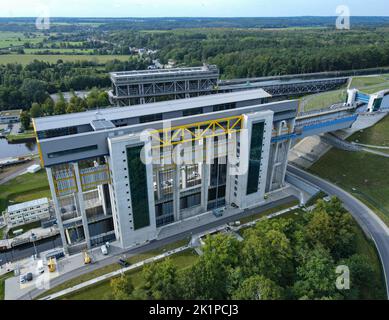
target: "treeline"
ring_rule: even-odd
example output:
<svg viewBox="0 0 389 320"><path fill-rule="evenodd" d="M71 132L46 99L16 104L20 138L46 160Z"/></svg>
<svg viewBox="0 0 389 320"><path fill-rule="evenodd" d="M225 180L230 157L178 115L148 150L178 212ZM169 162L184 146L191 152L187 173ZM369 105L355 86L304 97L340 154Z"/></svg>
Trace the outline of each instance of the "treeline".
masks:
<svg viewBox="0 0 389 320"><path fill-rule="evenodd" d="M203 254L192 266L186 269L180 269L169 259L144 267L142 274L142 285L134 288L130 277L124 276L111 280L111 291L105 298L121 300L130 299L161 299L165 300L180 299L221 300L227 299L260 300L295 299L320 299L324 300L353 299L378 299L385 296L380 277L373 268L368 256L356 253L356 236L354 228L355 224L350 214L344 210L340 201L334 198L330 203L319 201L315 210L295 218L266 220L245 231L243 237L245 241L239 242L234 236L219 234L207 238L202 248ZM350 287L347 291L347 281L339 280L345 270L337 273L337 266L347 266L350 271ZM346 290L337 289L337 285L345 285Z"/></svg>
<svg viewBox="0 0 389 320"><path fill-rule="evenodd" d="M57 17L51 18L53 32L69 32L83 30L87 27L91 29L96 29L102 32L116 30L167 30L178 29L201 28L260 28L325 27L334 28L337 17L311 17L307 16L305 17L219 17L198 17L194 18L186 17L164 18L61 18ZM35 18L0 18L0 31L30 31L35 25ZM350 18L353 27L363 27L389 25L389 18L384 16L382 17L369 17L355 16Z"/></svg>
<svg viewBox="0 0 389 320"><path fill-rule="evenodd" d="M59 92L67 92L73 90L88 90L94 87L101 88L109 87L111 83L108 72L113 71L121 71L147 68L148 62L142 60L134 57L126 61L113 60L104 65L100 65L91 58L92 61L66 62L59 60L54 64L36 60L25 66L18 64L14 64L0 65L0 110L5 110L14 108L29 109L33 103L43 104L51 94Z"/></svg>
<svg viewBox="0 0 389 320"><path fill-rule="evenodd" d="M82 111L93 110L109 106L109 101L107 92L103 90L99 90L98 88L93 88L85 98L78 97L73 91L72 96L68 102L66 100L61 92L59 92L57 100L55 101L50 97L46 98L43 103L34 102L29 110L23 111L21 115L21 123L24 129L27 130L31 127L31 118L37 118L46 116L59 115L69 113L84 112Z"/></svg>
<svg viewBox="0 0 389 320"><path fill-rule="evenodd" d="M343 31L329 29L311 29L291 30L287 29L273 30L202 29L190 30L181 30L158 32L137 32L125 31L110 34L110 41L143 48L158 49L158 56L163 64L170 59L174 59L180 64L188 66L197 66L205 62L217 64L220 68L223 78L252 77L343 70L370 68L389 65L389 34L387 28L375 29L359 29Z"/></svg>

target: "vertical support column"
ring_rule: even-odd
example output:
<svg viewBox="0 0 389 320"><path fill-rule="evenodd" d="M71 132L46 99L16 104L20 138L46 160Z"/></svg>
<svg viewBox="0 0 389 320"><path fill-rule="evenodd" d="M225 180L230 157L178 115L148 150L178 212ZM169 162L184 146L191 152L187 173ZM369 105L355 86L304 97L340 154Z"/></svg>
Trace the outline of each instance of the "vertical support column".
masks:
<svg viewBox="0 0 389 320"><path fill-rule="evenodd" d="M83 195L82 188L81 178L79 172L79 168L78 163L73 163L73 166L76 178L77 185L78 191L79 209L81 214L83 225L85 238L88 248L91 248L91 245L89 231L87 218L85 208Z"/></svg>
<svg viewBox="0 0 389 320"><path fill-rule="evenodd" d="M278 142L274 144L274 151L272 150L273 153L272 162L274 162L270 164L270 172L269 191L273 191L274 178L275 172L277 168L278 164L278 159L279 147L280 143ZM281 126L281 122L277 122L279 123L275 124L276 128L275 128L277 136L281 135L282 128Z"/></svg>
<svg viewBox="0 0 389 320"><path fill-rule="evenodd" d="M281 186L283 187L285 184L285 178L287 169L288 161L288 154L291 147L291 144L292 142L290 138L287 142L285 142L286 147L285 152L285 156L284 161L282 165L283 166L282 171L282 177Z"/></svg>
<svg viewBox="0 0 389 320"><path fill-rule="evenodd" d="M140 104L145 104L146 102L144 90L144 86L143 84L139 84L138 90L139 92L140 100Z"/></svg>
<svg viewBox="0 0 389 320"><path fill-rule="evenodd" d="M64 250L67 254L68 252L68 247L63 224L62 220L61 213L57 196L55 189L55 187L51 168L46 168L46 171L48 178L50 188L55 211L57 220L57 225L58 225Z"/></svg>
<svg viewBox="0 0 389 320"><path fill-rule="evenodd" d="M280 146L281 143L280 142L276 142L274 145L273 163L271 165L270 185L270 191L273 191L273 187L275 174L276 171L278 166L279 166L278 162L278 158Z"/></svg>
<svg viewBox="0 0 389 320"><path fill-rule="evenodd" d="M173 200L175 222L180 220L180 176L181 166L177 164L175 170L173 178Z"/></svg>
<svg viewBox="0 0 389 320"><path fill-rule="evenodd" d="M203 162L202 167L202 184L201 199L201 203L202 209L204 212L208 211L208 191L210 176L210 165L205 162Z"/></svg>
<svg viewBox="0 0 389 320"><path fill-rule="evenodd" d="M187 80L185 80L185 98L190 98L190 90L189 81Z"/></svg>
<svg viewBox="0 0 389 320"><path fill-rule="evenodd" d="M282 177L282 186L284 186L285 182L285 178L287 169L288 161L288 157L289 151L291 147L292 141L290 138L286 143L286 148L285 152L286 154L284 159ZM295 125L296 120L294 119L288 123L289 132L287 133L291 133L294 131Z"/></svg>
<svg viewBox="0 0 389 320"><path fill-rule="evenodd" d="M98 192L100 200L101 200L102 204L103 211L105 216L107 216L106 199L104 191L104 187L103 185L99 185L98 188Z"/></svg>

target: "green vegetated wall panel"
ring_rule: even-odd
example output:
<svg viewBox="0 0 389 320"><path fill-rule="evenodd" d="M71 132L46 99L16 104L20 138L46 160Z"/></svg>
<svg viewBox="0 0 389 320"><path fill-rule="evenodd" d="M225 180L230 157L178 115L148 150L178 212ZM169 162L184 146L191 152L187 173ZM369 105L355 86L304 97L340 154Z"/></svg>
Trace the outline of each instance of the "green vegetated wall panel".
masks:
<svg viewBox="0 0 389 320"><path fill-rule="evenodd" d="M250 148L249 165L248 174L247 191L247 195L253 194L258 192L258 184L261 166L261 159L263 142L264 130L265 122L260 122L258 123L254 123L252 127L252 134Z"/></svg>
<svg viewBox="0 0 389 320"><path fill-rule="evenodd" d="M141 160L140 154L143 147L144 146L128 147L127 150L127 155L128 165L129 179L131 194L133 217L134 225L134 229L137 230L150 226L148 194L147 173L145 164Z"/></svg>

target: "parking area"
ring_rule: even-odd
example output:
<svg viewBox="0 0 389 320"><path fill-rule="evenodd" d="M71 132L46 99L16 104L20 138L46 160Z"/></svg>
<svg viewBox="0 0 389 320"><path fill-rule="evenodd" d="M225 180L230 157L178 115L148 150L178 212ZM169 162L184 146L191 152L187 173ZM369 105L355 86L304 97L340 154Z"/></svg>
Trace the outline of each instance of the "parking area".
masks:
<svg viewBox="0 0 389 320"><path fill-rule="evenodd" d="M84 264L84 253L81 253L63 258L56 261L56 272L49 272L48 261L45 259L47 253L40 253L40 258L34 260L32 257L19 262L14 268L19 270L19 275L10 278L5 281L5 300L16 300L27 294L33 289L37 288L42 289L49 289L51 288L50 284L52 280L62 275L73 272L73 271L82 267L87 268L89 266ZM107 258L107 255L103 254L100 247L99 247L87 252L91 259L91 265L99 261ZM25 275L32 272L33 280L25 283L20 283L20 275ZM109 248L109 255L115 255L122 251L119 247L115 246L115 244L111 244ZM38 262L41 258L43 261L44 271L41 275L38 271Z"/></svg>

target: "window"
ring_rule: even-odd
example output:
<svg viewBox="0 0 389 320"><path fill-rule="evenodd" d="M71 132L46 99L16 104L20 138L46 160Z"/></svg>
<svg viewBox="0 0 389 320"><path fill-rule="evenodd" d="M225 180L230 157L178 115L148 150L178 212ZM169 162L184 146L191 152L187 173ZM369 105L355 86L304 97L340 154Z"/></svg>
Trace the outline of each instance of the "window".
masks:
<svg viewBox="0 0 389 320"><path fill-rule="evenodd" d="M181 179L180 184L181 182L181 189L185 189L194 187L200 185L202 181L200 169L199 165L195 164L197 165L193 165L183 166L181 169L181 173L180 175Z"/></svg>
<svg viewBox="0 0 389 320"><path fill-rule="evenodd" d="M253 194L258 192L258 184L260 175L263 143L264 127L266 123L263 122L253 124L252 129L252 133L250 150L249 165L248 177L247 188L247 195Z"/></svg>
<svg viewBox="0 0 389 320"><path fill-rule="evenodd" d="M187 196L180 199L180 206L181 210L188 209L192 208L201 204L201 193L195 193L197 194Z"/></svg>
<svg viewBox="0 0 389 320"><path fill-rule="evenodd" d="M234 103L230 103L226 104L216 105L213 107L213 111L215 112L227 110L234 109L236 108L236 104Z"/></svg>
<svg viewBox="0 0 389 320"><path fill-rule="evenodd" d="M48 158L56 158L72 154L80 153L90 151L97 150L99 146L95 145L91 145L91 146L82 147L78 148L65 150L51 153L48 154Z"/></svg>
<svg viewBox="0 0 389 320"><path fill-rule="evenodd" d="M77 127L64 127L66 128L53 129L42 131L37 132L37 135L39 139L44 139L56 137L71 135L77 134L79 132L78 131Z"/></svg>
<svg viewBox="0 0 389 320"><path fill-rule="evenodd" d="M201 108L197 108L193 109L185 110L183 111L183 115L184 117L191 116L201 114L203 113L203 109Z"/></svg>
<svg viewBox="0 0 389 320"><path fill-rule="evenodd" d="M146 123L150 122L161 121L163 119L162 114L153 114L151 115L141 116L139 120L141 124L142 123Z"/></svg>

